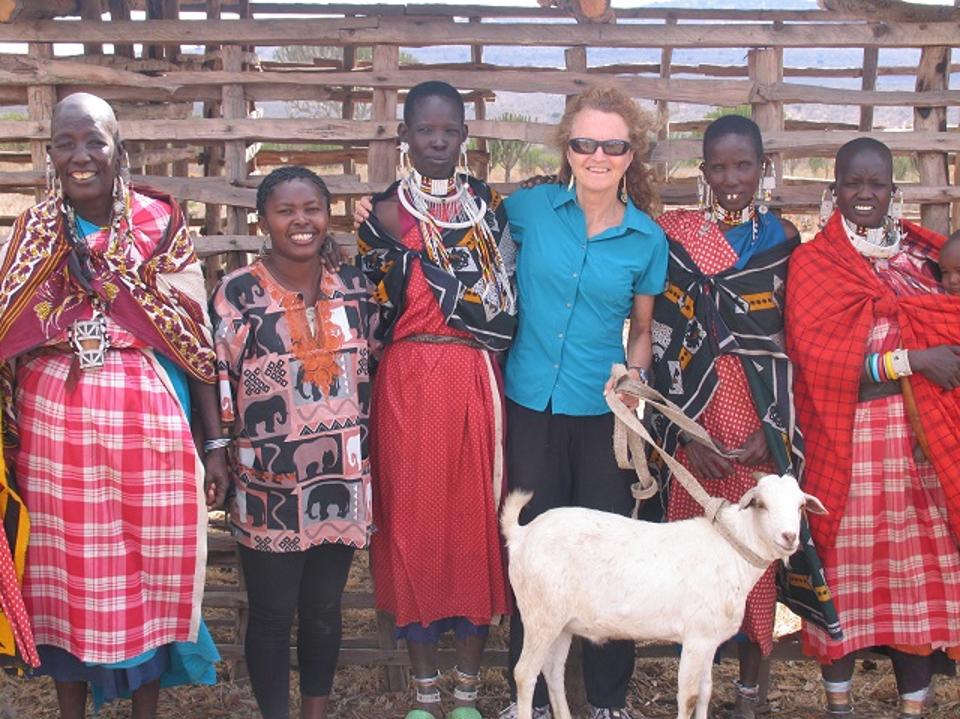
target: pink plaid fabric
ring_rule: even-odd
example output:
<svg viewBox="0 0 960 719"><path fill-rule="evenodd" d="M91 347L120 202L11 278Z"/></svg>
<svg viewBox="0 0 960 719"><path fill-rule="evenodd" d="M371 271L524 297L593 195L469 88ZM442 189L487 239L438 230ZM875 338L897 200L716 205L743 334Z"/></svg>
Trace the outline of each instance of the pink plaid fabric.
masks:
<svg viewBox="0 0 960 719"><path fill-rule="evenodd" d="M960 647L960 551L948 528L945 496L931 463L913 460L913 435L900 394L889 398L857 404L854 422L852 475L845 513L839 524L836 546L823 554L825 570L840 616L845 639L838 642L830 640L824 631L812 623L804 623L804 648L822 659L835 660L864 647L900 645L946 649ZM899 346L899 333L889 320L878 320L871 333L868 352L883 352Z"/></svg>
<svg viewBox="0 0 960 719"><path fill-rule="evenodd" d="M43 353L27 358L18 371L17 404L21 420L21 446L15 461L24 500L31 513L32 529L26 564L24 597L38 643L59 646L87 662L110 663L124 660L171 641L195 638L199 593L197 565L203 562L200 533L202 492L199 487L192 439L182 411L140 350L109 350L104 368L83 373L73 393L64 392L72 356L65 353Z"/></svg>

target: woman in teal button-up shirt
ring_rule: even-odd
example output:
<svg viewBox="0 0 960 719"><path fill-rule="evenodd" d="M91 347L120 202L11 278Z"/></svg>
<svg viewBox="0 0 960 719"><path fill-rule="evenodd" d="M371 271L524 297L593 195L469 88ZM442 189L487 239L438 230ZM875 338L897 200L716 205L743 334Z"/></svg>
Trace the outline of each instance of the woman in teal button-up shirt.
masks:
<svg viewBox="0 0 960 719"><path fill-rule="evenodd" d="M668 253L665 235L646 213L657 202L650 171L641 159L647 152L647 134L652 124L628 96L612 88L592 88L571 102L560 124L558 137L563 153L560 184L544 184L514 193L505 201L513 237L518 247L516 276L519 294L519 327L506 364L508 482L512 488L534 491L533 499L524 511L524 523L548 509L561 506L582 506L629 515L634 505L630 490L632 473L618 469L612 450L613 419L602 394L613 363L626 362L634 379L645 380L652 361L650 329L654 299L664 288ZM585 646L583 661L587 698L593 708L592 718L626 717L626 692L635 659L632 640ZM516 610L511 622L510 679L522 646L522 627ZM549 703L541 680L532 701L539 709ZM624 353L623 326L629 317L630 326ZM506 718L516 710L513 704L501 714ZM521 689L521 702L532 699ZM612 586L604 591L629 591ZM546 717L545 708L533 716Z"/></svg>

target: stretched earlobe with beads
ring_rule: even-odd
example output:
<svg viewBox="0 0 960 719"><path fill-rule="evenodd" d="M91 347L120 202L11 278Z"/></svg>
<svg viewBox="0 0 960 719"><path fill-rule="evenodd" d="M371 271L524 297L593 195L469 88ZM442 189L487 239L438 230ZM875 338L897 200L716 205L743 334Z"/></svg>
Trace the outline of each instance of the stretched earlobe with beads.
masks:
<svg viewBox="0 0 960 719"><path fill-rule="evenodd" d="M399 154L399 165L398 172L401 177L406 177L410 175L413 169L409 159L409 144L405 141L401 141L398 146Z"/></svg>
<svg viewBox="0 0 960 719"><path fill-rule="evenodd" d="M705 179L702 173L697 176L698 208L706 220L711 220L713 215L714 198L714 194L712 189Z"/></svg>
<svg viewBox="0 0 960 719"><path fill-rule="evenodd" d="M903 212L904 200L902 191L899 187L895 187L894 192L890 206L889 213L892 220L899 222L903 217Z"/></svg>
<svg viewBox="0 0 960 719"><path fill-rule="evenodd" d="M834 211L835 203L835 193L833 184L824 189L821 198L819 213L819 227L821 228L826 225Z"/></svg>
<svg viewBox="0 0 960 719"><path fill-rule="evenodd" d="M769 204L772 199L773 193L776 187L776 172L774 162L768 158L764 158L762 175L757 190L755 201L757 211L762 214L768 213L769 208Z"/></svg>

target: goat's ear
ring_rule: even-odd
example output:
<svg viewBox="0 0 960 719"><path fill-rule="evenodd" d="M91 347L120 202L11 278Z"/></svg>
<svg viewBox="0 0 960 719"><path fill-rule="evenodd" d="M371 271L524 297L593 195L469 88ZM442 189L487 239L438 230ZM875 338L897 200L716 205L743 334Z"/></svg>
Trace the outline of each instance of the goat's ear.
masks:
<svg viewBox="0 0 960 719"><path fill-rule="evenodd" d="M753 478L755 482L759 482L763 477L767 476L767 473L762 472L758 471L754 471L753 473L752 471L752 478Z"/></svg>
<svg viewBox="0 0 960 719"><path fill-rule="evenodd" d="M752 488L744 493L739 502L739 508L742 510L746 509L751 506L754 502L756 498L757 492L757 488Z"/></svg>
<svg viewBox="0 0 960 719"><path fill-rule="evenodd" d="M804 500L805 498L804 509L808 513L824 515L828 514L827 510L818 498L812 495L804 493Z"/></svg>

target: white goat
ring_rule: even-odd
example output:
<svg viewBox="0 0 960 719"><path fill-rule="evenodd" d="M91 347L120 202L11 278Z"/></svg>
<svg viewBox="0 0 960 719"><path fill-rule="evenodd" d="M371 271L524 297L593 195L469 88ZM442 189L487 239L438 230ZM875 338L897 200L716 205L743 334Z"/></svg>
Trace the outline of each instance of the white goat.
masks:
<svg viewBox="0 0 960 719"><path fill-rule="evenodd" d="M678 719L689 719L695 708L695 719L706 719L712 687L711 665L717 647L737 632L742 622L747 595L766 570L750 564L705 517L663 524L644 522L600 511L574 507L549 510L522 527L518 515L533 495L514 491L505 502L500 519L509 549L509 575L524 625L524 645L514 672L518 694L518 719L531 719L533 691L538 673L544 674L555 719L571 719L564 688L564 667L573 634L597 643L612 639L666 640L683 644L678 673ZM797 550L801 511L826 512L818 499L802 492L792 476L767 475L744 495L740 503L723 507L717 517L743 545L770 563L787 558Z"/></svg>

